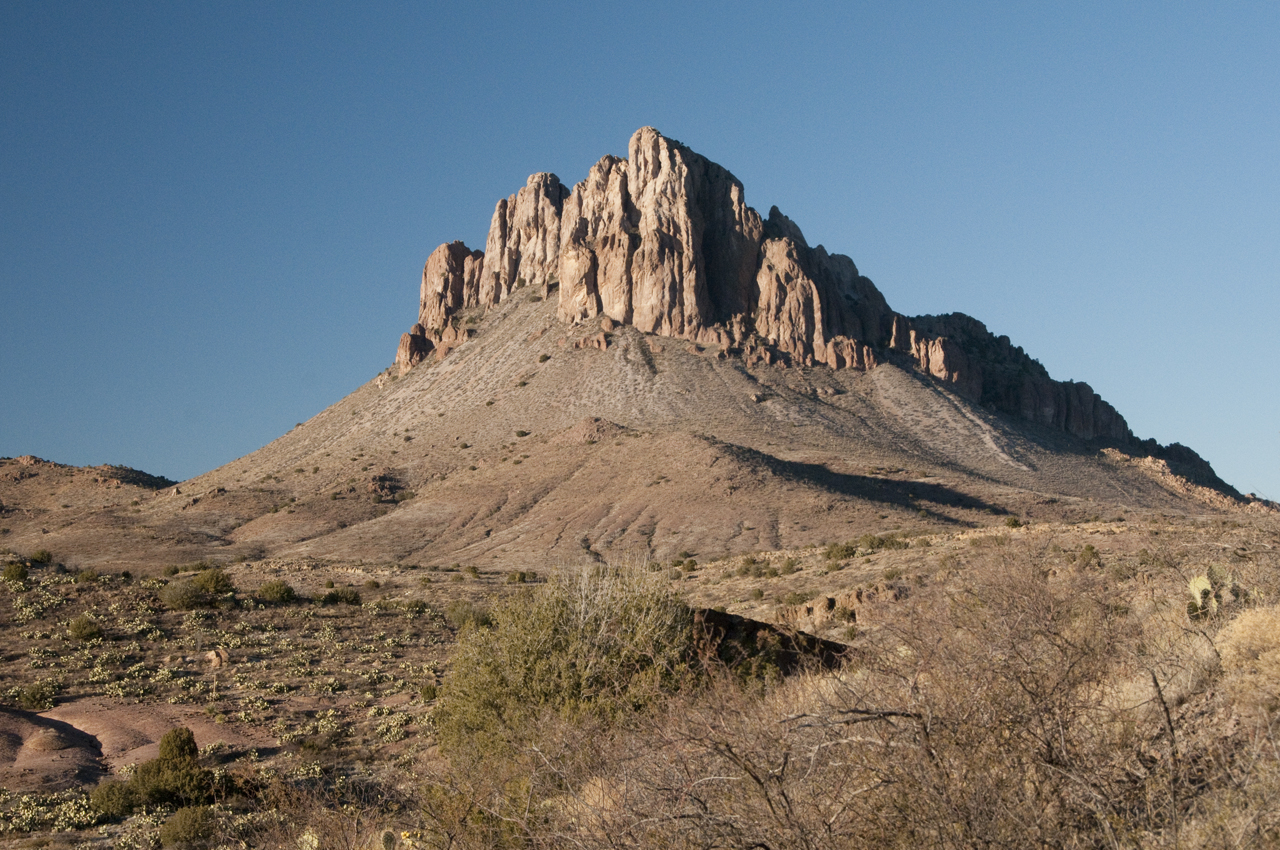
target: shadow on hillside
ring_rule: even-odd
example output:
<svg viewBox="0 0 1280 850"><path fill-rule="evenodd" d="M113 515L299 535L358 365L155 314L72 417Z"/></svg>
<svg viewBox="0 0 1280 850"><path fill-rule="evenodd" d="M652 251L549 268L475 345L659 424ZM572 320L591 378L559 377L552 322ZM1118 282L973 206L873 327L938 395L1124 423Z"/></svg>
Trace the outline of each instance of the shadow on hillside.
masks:
<svg viewBox="0 0 1280 850"><path fill-rule="evenodd" d="M764 465L775 475L799 483L817 487L848 497L871 501L917 511L925 511L930 519L960 525L960 521L933 510L931 506L946 507L985 512L996 515L1006 515L1010 512L1005 508L942 485L916 481L908 481L836 472L823 465L783 460L767 454L743 447L733 447L743 460Z"/></svg>

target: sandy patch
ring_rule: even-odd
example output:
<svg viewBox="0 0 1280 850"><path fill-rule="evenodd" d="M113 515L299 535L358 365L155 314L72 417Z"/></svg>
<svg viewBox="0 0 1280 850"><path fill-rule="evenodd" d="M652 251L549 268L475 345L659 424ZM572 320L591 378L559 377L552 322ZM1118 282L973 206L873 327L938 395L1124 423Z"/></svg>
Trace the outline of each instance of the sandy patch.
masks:
<svg viewBox="0 0 1280 850"><path fill-rule="evenodd" d="M54 791L96 782L104 773L101 748L94 737L65 722L16 709L0 708L0 786L19 793L34 791Z"/></svg>
<svg viewBox="0 0 1280 850"><path fill-rule="evenodd" d="M234 748L273 747L277 742L266 729L246 729L243 725L219 724L200 709L192 706L161 704L155 705L143 704L125 705L101 697L66 703L44 713L43 717L60 721L93 736L101 746L101 758L113 773L122 767L155 758L158 754L160 738L173 727L186 726L192 730L198 746L202 748L220 742Z"/></svg>

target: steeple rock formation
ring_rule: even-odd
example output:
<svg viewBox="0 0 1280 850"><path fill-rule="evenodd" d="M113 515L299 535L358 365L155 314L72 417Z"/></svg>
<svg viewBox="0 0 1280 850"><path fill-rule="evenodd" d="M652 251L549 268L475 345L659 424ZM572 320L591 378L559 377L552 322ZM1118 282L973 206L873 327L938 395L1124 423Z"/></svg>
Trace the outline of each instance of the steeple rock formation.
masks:
<svg viewBox="0 0 1280 850"><path fill-rule="evenodd" d="M423 274L418 322L402 337L396 361L402 374L433 353L440 358L467 338L456 317L461 310L497 306L523 287L534 287L544 298L558 293L558 318L569 323L603 317L653 335L683 338L759 362L867 371L891 360L928 375L961 396L1004 413L1090 439L1127 443L1134 439L1123 417L1084 383L1053 381L1042 366L1006 338L993 336L980 321L964 315L906 317L892 311L876 287L848 257L808 245L800 229L774 206L765 220L745 202L743 186L729 171L647 126L631 137L627 159L604 156L571 191L549 172L531 175L525 187L496 205L484 252L470 250L459 241L439 246L428 258Z"/></svg>

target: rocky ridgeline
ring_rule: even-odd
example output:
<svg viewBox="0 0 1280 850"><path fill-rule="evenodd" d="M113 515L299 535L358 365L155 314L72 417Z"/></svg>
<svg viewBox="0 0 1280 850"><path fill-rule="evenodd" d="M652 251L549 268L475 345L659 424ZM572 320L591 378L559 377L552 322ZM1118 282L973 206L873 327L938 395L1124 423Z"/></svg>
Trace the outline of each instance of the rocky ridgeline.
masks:
<svg viewBox="0 0 1280 850"><path fill-rule="evenodd" d="M888 360L911 365L972 401L1079 436L1128 442L1133 438L1123 417L1084 383L1053 381L1043 367L1005 337L995 337L980 322L963 314L907 318L892 311L873 283L859 273L851 258L808 245L799 228L774 206L766 220L745 203L742 184L727 170L646 126L632 136L627 160L607 155L570 191L551 173L533 174L519 192L497 203L483 253L456 242L439 246L424 265L418 321L402 338L396 360L402 374L432 354L440 358L467 338L454 316L463 309L499 305L520 288L533 287L545 298L558 291L558 316L567 323L602 316L652 334L681 338L742 354L748 361L868 370Z"/></svg>

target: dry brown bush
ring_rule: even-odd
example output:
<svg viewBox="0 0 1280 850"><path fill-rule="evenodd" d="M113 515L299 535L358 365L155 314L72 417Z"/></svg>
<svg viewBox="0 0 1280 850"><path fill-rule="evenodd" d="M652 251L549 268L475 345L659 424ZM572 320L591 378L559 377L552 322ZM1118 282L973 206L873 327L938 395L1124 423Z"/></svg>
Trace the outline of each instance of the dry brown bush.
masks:
<svg viewBox="0 0 1280 850"><path fill-rule="evenodd" d="M506 764L504 774L446 770L436 777L425 813L440 846L767 848L884 847L1176 847L1273 846L1279 840L1280 762L1273 716L1243 725L1215 687L1220 677L1213 631L1222 623L1194 624L1185 617L1182 576L1157 574L1122 605L1105 573L1088 565L1065 565L1030 545L992 548L943 589L914 595L894 616L858 639L856 657L837 674L812 671L769 688L722 671L697 691L681 691L659 715L637 716L626 728L588 729L543 717L519 760ZM1270 616L1248 611L1216 637L1230 676L1238 657L1269 658ZM1280 677L1262 673L1273 688Z"/></svg>

